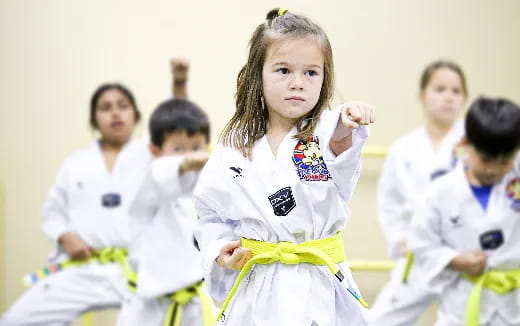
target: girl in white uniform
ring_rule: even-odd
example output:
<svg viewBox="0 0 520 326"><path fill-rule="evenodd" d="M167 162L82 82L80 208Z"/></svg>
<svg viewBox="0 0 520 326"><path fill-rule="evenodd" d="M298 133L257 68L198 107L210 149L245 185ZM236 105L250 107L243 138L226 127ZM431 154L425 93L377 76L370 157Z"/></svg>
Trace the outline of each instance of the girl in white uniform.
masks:
<svg viewBox="0 0 520 326"><path fill-rule="evenodd" d="M151 164L147 175L131 207L130 214L130 231L131 239L129 251L131 265L137 274L137 294L124 303L120 314L119 325L124 326L159 325L172 325L209 326L215 323L211 300L203 287L202 279L201 256L194 242L194 229L197 215L193 205L192 192L200 171L208 159L209 129L209 121L205 113L194 104L186 100L173 99L163 102L152 114L149 126L151 138L150 149L155 158Z"/></svg>
<svg viewBox="0 0 520 326"><path fill-rule="evenodd" d="M440 304L436 326L479 326L520 325L520 158L518 154L520 147L520 107L506 100L480 98L473 103L467 115L465 124L466 134L463 140L465 157L455 170L440 178L432 186L413 218L410 232L409 245L419 263L419 269L427 285L440 296Z"/></svg>
<svg viewBox="0 0 520 326"><path fill-rule="evenodd" d="M403 281L406 263L406 239L412 214L418 201L433 179L452 169L456 161L455 148L463 134L463 125L455 120L462 109L467 96L467 88L464 73L456 63L445 61L435 61L425 68L420 81L420 99L425 110L426 124L398 140L392 145L380 178L378 188L378 214L380 225L387 240L390 256L398 262L391 275L391 279L379 295L370 312L371 325L400 326L413 325L421 314L436 297L425 287L412 268L407 280Z"/></svg>
<svg viewBox="0 0 520 326"><path fill-rule="evenodd" d="M222 133L220 144L216 147L202 173L195 191L196 206L200 219L196 235L201 247L205 277L211 296L223 305L218 317L220 325L295 325L304 326L365 325L363 302L345 261L340 231L345 227L350 214L347 205L359 177L362 148L368 136L367 125L375 120L371 106L352 102L333 111L326 109L333 91L333 64L330 44L322 29L306 17L290 13L283 9L274 9L267 14L266 21L259 25L252 36L248 60L238 76L235 114Z"/></svg>
<svg viewBox="0 0 520 326"><path fill-rule="evenodd" d="M119 306L127 291L123 269L124 251L128 244L128 207L133 198L151 157L144 142L132 140L131 135L140 116L133 95L124 86L117 84L106 84L97 89L91 100L90 121L92 127L100 132L101 138L89 148L75 152L65 160L49 193L43 209L43 231L56 245L57 249L50 259L51 263L68 265L56 272L53 266L49 267L51 274L39 281L22 295L4 315L0 322L1 326L42 325L68 325L82 313L91 310ZM115 258L121 263L108 261Z"/></svg>

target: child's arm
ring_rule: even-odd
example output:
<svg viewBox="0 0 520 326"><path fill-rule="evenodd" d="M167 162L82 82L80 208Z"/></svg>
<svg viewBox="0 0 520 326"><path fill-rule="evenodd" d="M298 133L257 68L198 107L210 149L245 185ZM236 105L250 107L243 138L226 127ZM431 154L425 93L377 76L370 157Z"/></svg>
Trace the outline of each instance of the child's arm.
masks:
<svg viewBox="0 0 520 326"><path fill-rule="evenodd" d="M399 166L399 148L396 146L392 146L381 173L377 189L377 203L378 217L381 228L387 240L389 252L390 256L395 259L405 256L407 249L405 238L408 231L411 215L411 207L409 207L402 182L402 178Z"/></svg>
<svg viewBox="0 0 520 326"><path fill-rule="evenodd" d="M472 276L477 276L483 273L486 267L487 260L487 256L483 251L479 250L475 250L467 252L461 254L452 259L448 266L452 269Z"/></svg>
<svg viewBox="0 0 520 326"><path fill-rule="evenodd" d="M414 216L413 216L408 239L408 246L415 256L413 268L420 270L416 275L421 275L421 280L435 291L439 293L452 282L459 277L460 273L450 268L448 268L450 264L459 254L457 250L446 244L442 230L441 203L437 200L436 192L446 191L434 184L429 189L427 195L421 200Z"/></svg>
<svg viewBox="0 0 520 326"><path fill-rule="evenodd" d="M224 301L238 274L236 270L226 268L221 266L239 268L244 252L239 249L239 237L234 233L238 222L230 218L233 208L233 199L226 181L227 174L222 162L222 147L217 145L201 174L194 192L195 205L199 218L195 234L197 240L199 244L202 256L202 264L208 291L217 302Z"/></svg>
<svg viewBox="0 0 520 326"><path fill-rule="evenodd" d="M202 263L205 281L210 295L218 302L223 302L231 288L238 274L237 269L246 262L242 262L245 253L239 249L240 241L234 232L235 226L233 222L226 219L222 207L219 203L196 197L195 204L199 217L198 226L196 230L195 235L200 247L202 256ZM231 268L223 267L227 266Z"/></svg>
<svg viewBox="0 0 520 326"><path fill-rule="evenodd" d="M179 156L166 156L155 159L151 164L151 176L160 194L169 198L171 198L192 192L197 180L197 175L189 172L197 172L201 170L209 157L209 153L205 151L198 151Z"/></svg>
<svg viewBox="0 0 520 326"><path fill-rule="evenodd" d="M350 201L354 189L357 183L360 174L362 150L368 136L368 128L364 125L358 125L362 122L373 120L373 110L370 106L353 102L349 102L333 110L324 110L317 128L316 134L326 141L328 146L322 146L322 152L323 158L342 199L346 202ZM358 122L353 121L349 119L357 120ZM348 127L345 123L349 123ZM363 116L362 120L359 118Z"/></svg>
<svg viewBox="0 0 520 326"><path fill-rule="evenodd" d="M171 71L172 73L172 90L174 98L181 99L188 99L187 90L187 84L189 68L189 63L187 59L183 58L174 58L170 60Z"/></svg>
<svg viewBox="0 0 520 326"><path fill-rule="evenodd" d="M375 112L373 107L367 104L359 102L349 102L341 109L340 116L334 133L330 141L329 146L336 156L338 156L352 146L352 131L362 125L367 125L375 122Z"/></svg>
<svg viewBox="0 0 520 326"><path fill-rule="evenodd" d="M68 256L72 259L82 260L90 257L94 250L83 240L75 233L70 230L69 225L69 220L67 215L68 199L67 189L68 179L68 160L66 160L60 169L56 178L55 183L51 188L44 204L43 211L42 227L43 231L48 238L55 243L62 246Z"/></svg>

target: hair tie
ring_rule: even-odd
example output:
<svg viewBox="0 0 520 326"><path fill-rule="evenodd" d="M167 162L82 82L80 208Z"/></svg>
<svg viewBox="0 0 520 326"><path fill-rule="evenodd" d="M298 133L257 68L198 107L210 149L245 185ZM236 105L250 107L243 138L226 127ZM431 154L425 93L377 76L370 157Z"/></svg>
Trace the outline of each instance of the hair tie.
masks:
<svg viewBox="0 0 520 326"><path fill-rule="evenodd" d="M278 16L283 16L287 11L288 13L288 9L286 8L280 8L278 11Z"/></svg>

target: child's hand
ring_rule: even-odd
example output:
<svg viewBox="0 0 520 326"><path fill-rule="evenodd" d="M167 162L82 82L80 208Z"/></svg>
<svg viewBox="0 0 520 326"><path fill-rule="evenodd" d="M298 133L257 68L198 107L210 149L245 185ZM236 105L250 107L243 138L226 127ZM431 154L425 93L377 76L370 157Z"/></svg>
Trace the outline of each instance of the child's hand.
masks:
<svg viewBox="0 0 520 326"><path fill-rule="evenodd" d="M190 67L189 62L186 58L173 58L170 60L170 64L173 77L175 83L182 83L187 81L189 68Z"/></svg>
<svg viewBox="0 0 520 326"><path fill-rule="evenodd" d="M374 108L370 105L362 102L348 102L344 107L341 112L341 120L344 125L349 128L354 129L358 128L360 124L363 125L367 125L375 122L375 112Z"/></svg>
<svg viewBox="0 0 520 326"><path fill-rule="evenodd" d="M191 171L200 171L208 160L209 158L209 152L205 151L196 151L194 152L189 152L189 153L185 155L183 162L181 164L180 170L181 174L184 173Z"/></svg>
<svg viewBox="0 0 520 326"><path fill-rule="evenodd" d="M456 257L450 262L449 267L455 270L457 270L472 276L477 276L483 273L485 269L487 261L487 258L485 253L479 250L474 250L476 251L471 251L461 254Z"/></svg>
<svg viewBox="0 0 520 326"><path fill-rule="evenodd" d="M73 260L83 260L87 259L91 257L95 250L91 247L75 233L69 232L64 232L59 238L59 242L63 247L69 257Z"/></svg>
<svg viewBox="0 0 520 326"><path fill-rule="evenodd" d="M242 268L252 256L250 249L240 247L240 240L236 241L233 241L226 244L221 248L220 253L216 260L218 265L224 268L235 270L241 270Z"/></svg>

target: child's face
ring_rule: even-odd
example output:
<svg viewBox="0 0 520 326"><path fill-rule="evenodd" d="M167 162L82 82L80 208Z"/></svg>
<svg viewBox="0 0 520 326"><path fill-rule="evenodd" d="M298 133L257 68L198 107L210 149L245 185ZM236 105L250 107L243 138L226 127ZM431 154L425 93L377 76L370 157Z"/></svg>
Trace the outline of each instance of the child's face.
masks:
<svg viewBox="0 0 520 326"><path fill-rule="evenodd" d="M491 158L486 157L480 153L471 145L467 145L465 149L466 157L466 162L468 170L481 185L491 185L500 181L502 177L512 170L518 150L510 155Z"/></svg>
<svg viewBox="0 0 520 326"><path fill-rule="evenodd" d="M449 124L453 123L464 104L466 99L463 89L461 78L456 72L448 68L440 68L433 73L426 87L421 93L420 97L426 112L428 118L443 124Z"/></svg>
<svg viewBox="0 0 520 326"><path fill-rule="evenodd" d="M324 78L324 58L322 50L318 41L312 38L299 38L297 39L283 39L272 43L267 49L262 73L263 93L269 115L270 122L274 119L288 120L293 123L299 118L310 112L318 102Z"/></svg>
<svg viewBox="0 0 520 326"><path fill-rule="evenodd" d="M208 151L208 144L206 141L206 136L201 133L197 133L190 135L185 131L176 131L167 134L161 148L159 148L152 144L150 146L152 153L155 157L177 155L183 155L191 152L198 151Z"/></svg>
<svg viewBox="0 0 520 326"><path fill-rule="evenodd" d="M101 134L103 139L113 142L120 143L124 143L130 138L136 123L135 111L134 108L128 99L123 93L116 89L109 89L100 96L96 107L95 116L97 127Z"/></svg>

